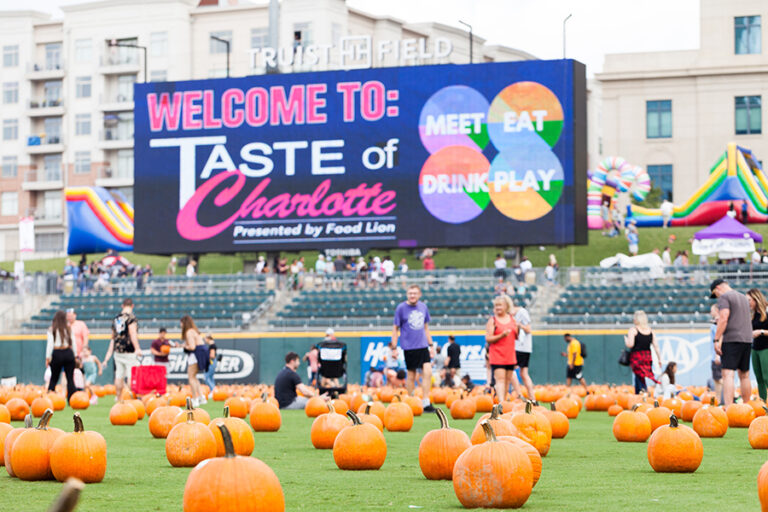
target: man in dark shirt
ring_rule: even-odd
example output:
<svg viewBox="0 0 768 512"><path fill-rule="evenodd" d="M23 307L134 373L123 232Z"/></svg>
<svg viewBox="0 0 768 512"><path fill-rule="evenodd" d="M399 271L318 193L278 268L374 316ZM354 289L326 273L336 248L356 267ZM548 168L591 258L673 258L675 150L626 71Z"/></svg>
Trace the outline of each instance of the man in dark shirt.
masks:
<svg viewBox="0 0 768 512"><path fill-rule="evenodd" d="M285 366L278 374L274 382L275 397L279 404L280 409L304 409L309 397L315 394L313 390L303 384L300 377L296 371L300 364L300 359L298 354L294 352L289 352L285 357ZM302 393L299 397L297 392Z"/></svg>
<svg viewBox="0 0 768 512"><path fill-rule="evenodd" d="M460 362L461 354L460 346L455 342L455 336L449 334L449 343L446 349L447 354L445 365L448 370L451 381L455 382L455 377L457 372L461 366Z"/></svg>

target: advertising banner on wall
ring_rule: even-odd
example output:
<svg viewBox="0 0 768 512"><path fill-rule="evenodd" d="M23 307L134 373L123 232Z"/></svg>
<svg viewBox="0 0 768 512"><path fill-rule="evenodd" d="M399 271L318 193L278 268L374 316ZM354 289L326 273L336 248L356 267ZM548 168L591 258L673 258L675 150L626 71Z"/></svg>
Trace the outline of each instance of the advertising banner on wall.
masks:
<svg viewBox="0 0 768 512"><path fill-rule="evenodd" d="M574 60L419 66L135 84L135 251L149 253L198 252L230 252L274 249L561 244L586 243L586 106L585 67Z"/></svg>
<svg viewBox="0 0 768 512"><path fill-rule="evenodd" d="M222 348L233 344L226 341L217 340L218 352L222 358L216 362L215 380L227 383L258 383L258 369L255 363L258 359L258 355L252 350L240 350L232 348ZM173 348L169 356L169 361L167 371L167 379L172 382L187 381L187 366L188 358L182 349ZM256 343L252 345L253 349L257 347ZM199 376L202 383L202 372Z"/></svg>

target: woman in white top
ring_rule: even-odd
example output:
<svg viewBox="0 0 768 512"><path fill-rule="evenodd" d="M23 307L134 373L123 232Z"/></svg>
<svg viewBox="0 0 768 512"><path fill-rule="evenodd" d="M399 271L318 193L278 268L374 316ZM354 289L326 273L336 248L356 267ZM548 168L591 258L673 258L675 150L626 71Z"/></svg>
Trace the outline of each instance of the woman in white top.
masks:
<svg viewBox="0 0 768 512"><path fill-rule="evenodd" d="M660 383L656 386L655 396L657 397L661 396L665 399L673 397L676 393L675 379L676 367L676 362L669 362L660 378Z"/></svg>
<svg viewBox="0 0 768 512"><path fill-rule="evenodd" d="M67 391L67 399L76 391L74 378L75 360L75 356L72 337L69 325L66 319L66 313L60 309L54 315L51 326L47 332L46 359L46 366L50 367L51 375L48 387L50 391L54 391L63 369L66 377Z"/></svg>
<svg viewBox="0 0 768 512"><path fill-rule="evenodd" d="M193 405L196 407L207 402L206 398L202 391L197 375L199 370L205 372L207 369L207 350L203 338L190 315L186 315L181 318L180 322L182 333L183 348L187 358L187 366L188 382L191 389Z"/></svg>

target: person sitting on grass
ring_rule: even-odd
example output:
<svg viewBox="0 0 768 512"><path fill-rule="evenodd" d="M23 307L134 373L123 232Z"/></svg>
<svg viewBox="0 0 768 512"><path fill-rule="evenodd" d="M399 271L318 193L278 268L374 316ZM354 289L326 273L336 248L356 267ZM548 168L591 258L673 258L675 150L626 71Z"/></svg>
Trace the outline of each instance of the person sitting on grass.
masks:
<svg viewBox="0 0 768 512"><path fill-rule="evenodd" d="M298 354L294 352L289 352L285 357L285 365L276 377L274 385L275 397L277 399L280 409L296 409L300 410L304 409L309 398L316 394L313 389L303 384L300 377L296 371L300 364L300 358ZM328 396L324 393L323 397Z"/></svg>

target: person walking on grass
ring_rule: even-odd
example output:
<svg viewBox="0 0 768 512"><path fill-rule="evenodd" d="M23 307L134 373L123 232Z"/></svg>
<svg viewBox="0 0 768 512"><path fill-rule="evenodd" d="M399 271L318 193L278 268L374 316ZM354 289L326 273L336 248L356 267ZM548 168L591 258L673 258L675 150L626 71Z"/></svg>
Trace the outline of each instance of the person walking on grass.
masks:
<svg viewBox="0 0 768 512"><path fill-rule="evenodd" d="M719 309L716 303L711 305L710 312L710 316L711 320L710 325L710 351L711 363L712 387L718 399L722 402L723 392L722 369L722 363L720 355L716 353L714 343L719 315Z"/></svg>
<svg viewBox="0 0 768 512"><path fill-rule="evenodd" d="M564 336L564 340L567 345L567 352L562 352L561 355L567 358L566 386L570 388L573 378L579 381L586 390L587 384L583 376L583 370L584 360L582 353L581 342L567 333Z"/></svg>
<svg viewBox="0 0 768 512"><path fill-rule="evenodd" d="M83 349L89 345L89 330L85 322L78 320L74 308L70 308L66 310L67 315L67 319L73 339L75 352L77 357L81 357Z"/></svg>
<svg viewBox="0 0 768 512"><path fill-rule="evenodd" d="M451 334L448 338L449 343L445 345L446 355L445 365L446 369L446 375L444 379L452 382L456 382L456 374L460 371L461 365L461 348L456 342L455 336Z"/></svg>
<svg viewBox="0 0 768 512"><path fill-rule="evenodd" d="M130 379L131 369L139 364L142 354L138 339L138 322L136 317L133 313L134 304L131 298L125 298L122 303L122 311L112 320L112 336L102 365L103 369L114 353L116 401L122 400L122 392L126 384L126 379Z"/></svg>
<svg viewBox="0 0 768 512"><path fill-rule="evenodd" d="M767 394L768 376L768 305L765 297L761 291L753 287L747 292L747 296L752 314L752 365L756 378L759 396L765 402Z"/></svg>
<svg viewBox="0 0 768 512"><path fill-rule="evenodd" d="M74 378L75 363L76 365L74 344L70 328L64 311L59 310L55 313L50 327L47 332L46 357L46 366L50 368L51 374L48 386L48 391L54 391L63 370L66 376L67 394L67 400L76 390Z"/></svg>
<svg viewBox="0 0 768 512"><path fill-rule="evenodd" d="M517 361L515 347L515 342L517 338L518 327L512 314L512 300L506 295L496 297L493 301L493 315L488 320L486 327L486 341L489 345L489 360L495 383L495 390L499 401L504 401L511 383L518 396L523 396L515 372Z"/></svg>
<svg viewBox="0 0 768 512"><path fill-rule="evenodd" d="M429 329L430 317L428 307L420 301L421 293L420 287L416 285L410 285L406 292L406 301L400 303L395 310L391 342L392 346L397 346L398 340L403 350L407 372L406 388L409 394L413 394L418 370L422 370L422 378L421 383L423 392L422 401L424 412L434 412L434 408L430 402L430 394L432 378L431 356L429 348L434 344Z"/></svg>
<svg viewBox="0 0 768 512"><path fill-rule="evenodd" d="M514 319L519 329L515 346L517 362L521 380L527 391L527 395L529 399L533 400L535 396L534 394L533 383L529 373L529 363L532 350L532 335L531 320L529 312L523 306L516 306L513 310Z"/></svg>
<svg viewBox="0 0 768 512"><path fill-rule="evenodd" d="M207 356L208 366L204 375L204 381L209 388L209 393L208 398L213 399L213 392L216 385L215 378L215 373L218 361L220 357L213 335L207 334L204 339L207 346Z"/></svg>
<svg viewBox="0 0 768 512"><path fill-rule="evenodd" d="M646 313L642 310L636 310L633 317L634 324L624 337L625 346L630 350L629 366L632 370L634 377L634 384L635 394L639 394L644 391L647 391L647 384L646 379L650 379L657 384L658 382L653 373L652 368L653 359L651 349L655 351L660 366L661 364L661 355L656 337L649 325Z"/></svg>
<svg viewBox="0 0 768 512"><path fill-rule="evenodd" d="M751 346L753 338L753 332L749 302L746 296L732 289L724 279L716 279L710 284L711 298L716 298L719 311L718 321L714 340L715 350L721 357L723 372L723 401L725 406L732 404L735 396L734 373L738 374L742 399L749 400L751 393L751 385L749 373L750 368Z"/></svg>
<svg viewBox="0 0 768 512"><path fill-rule="evenodd" d="M184 351L187 359L187 369L188 381L192 395L192 402L195 407L208 402L203 392L200 383L197 377L199 371L205 372L208 368L208 349L203 338L195 324L193 319L189 315L185 315L180 319L181 334Z"/></svg>

